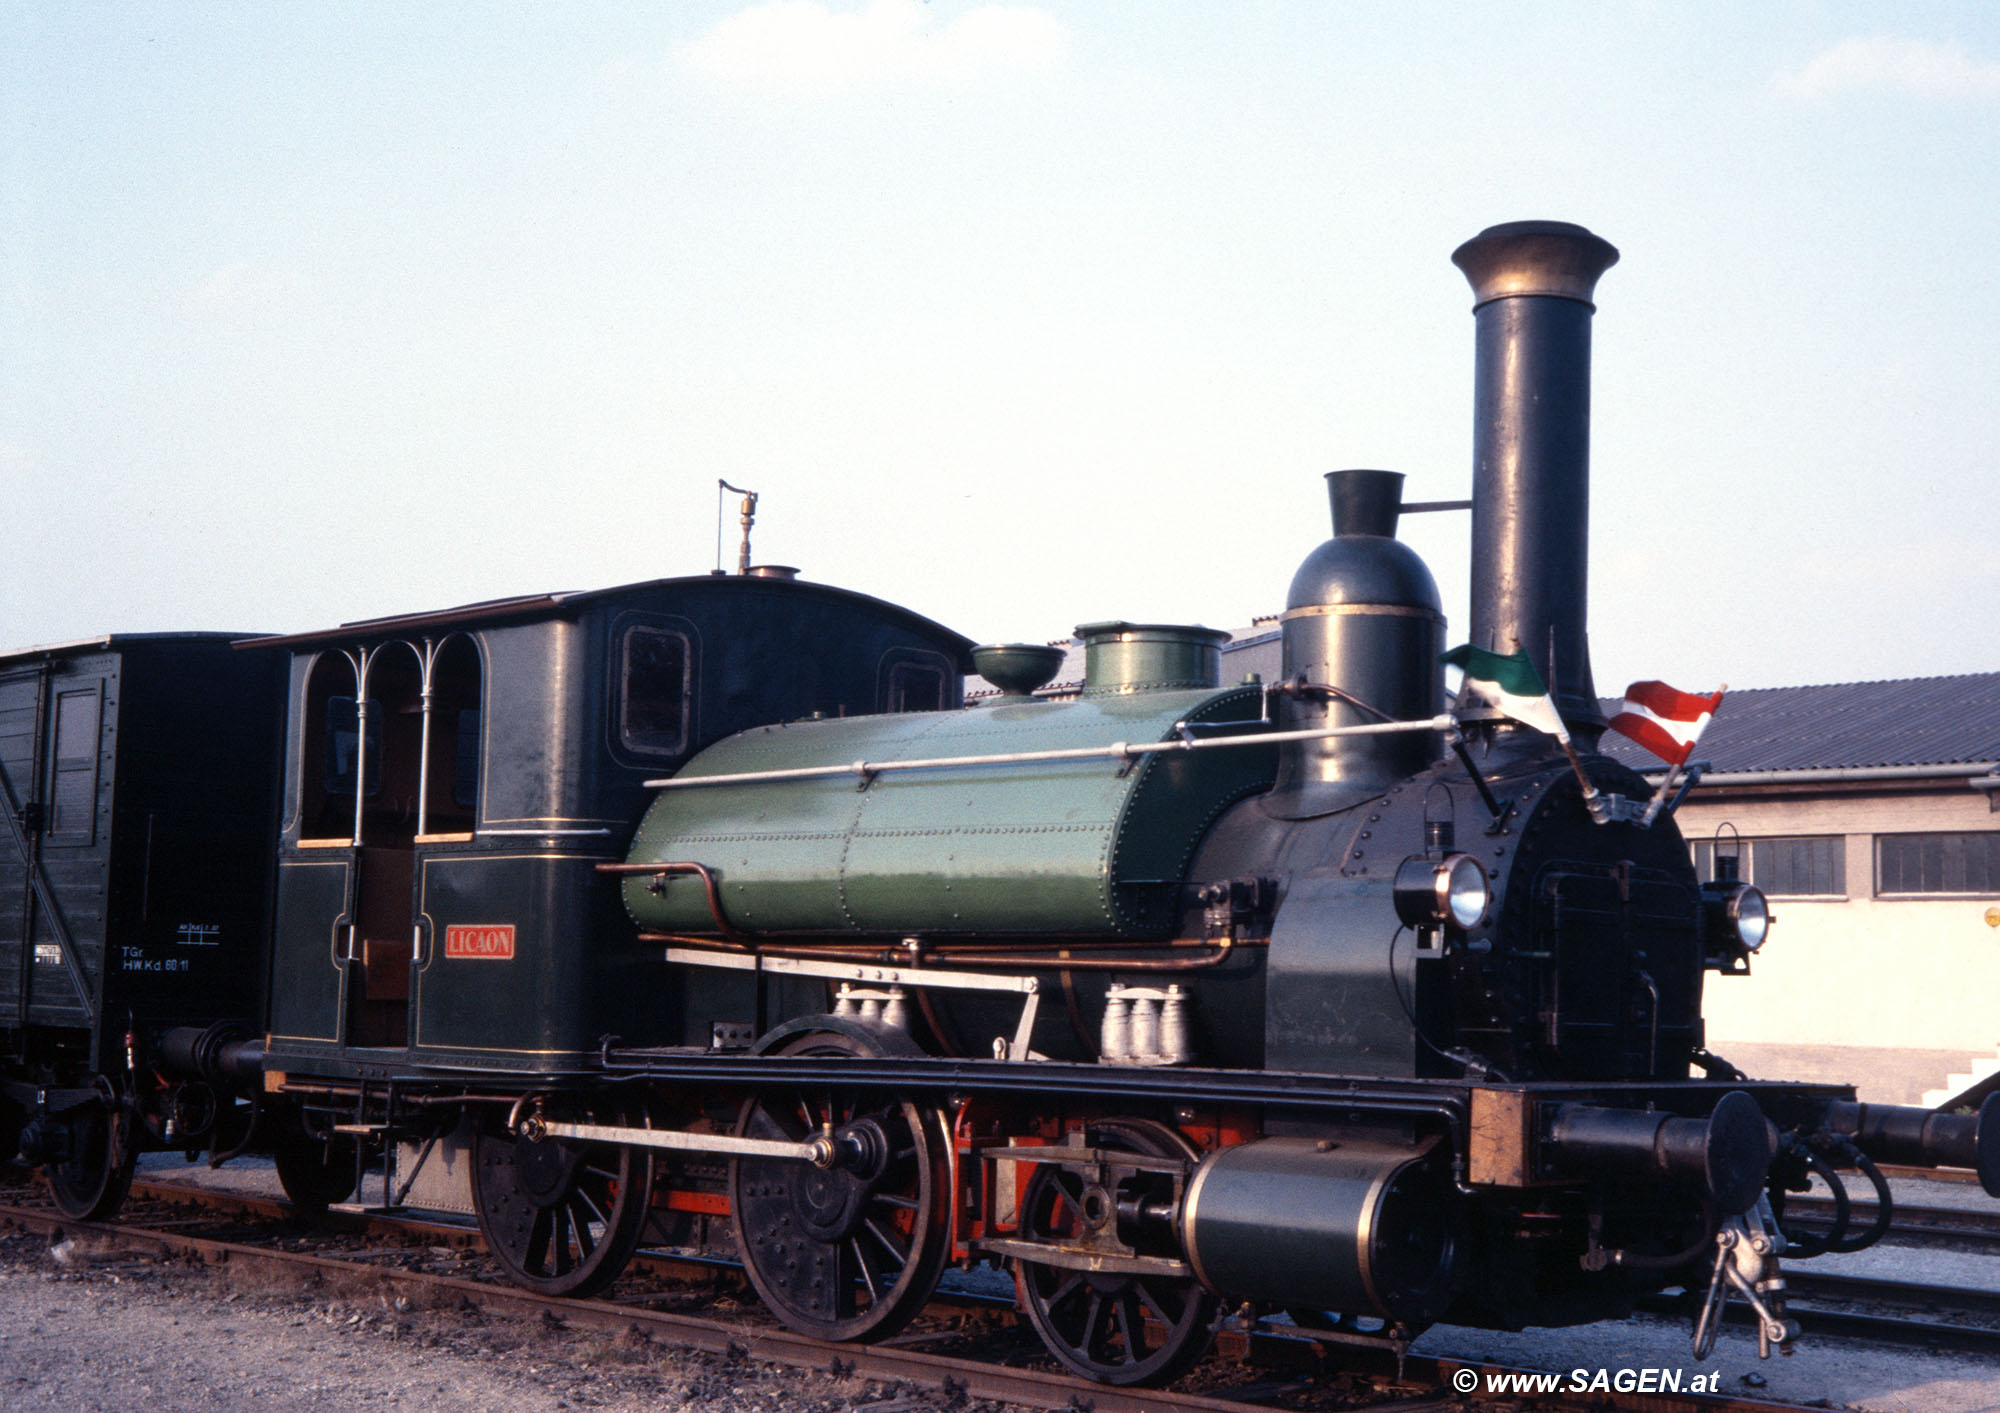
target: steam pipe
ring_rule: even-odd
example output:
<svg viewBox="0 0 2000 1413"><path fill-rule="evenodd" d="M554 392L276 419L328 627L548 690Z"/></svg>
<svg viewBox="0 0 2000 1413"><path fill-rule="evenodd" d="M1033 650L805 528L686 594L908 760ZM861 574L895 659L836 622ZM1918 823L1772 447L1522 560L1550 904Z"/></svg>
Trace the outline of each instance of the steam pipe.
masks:
<svg viewBox="0 0 2000 1413"><path fill-rule="evenodd" d="M1546 220L1495 225L1460 247L1452 257L1475 291L1476 355L1470 634L1474 645L1505 654L1524 648L1551 692L1568 729L1589 750L1605 727L1594 689L1587 644L1588 462L1592 297L1597 278L1619 258L1616 248L1579 226Z"/></svg>

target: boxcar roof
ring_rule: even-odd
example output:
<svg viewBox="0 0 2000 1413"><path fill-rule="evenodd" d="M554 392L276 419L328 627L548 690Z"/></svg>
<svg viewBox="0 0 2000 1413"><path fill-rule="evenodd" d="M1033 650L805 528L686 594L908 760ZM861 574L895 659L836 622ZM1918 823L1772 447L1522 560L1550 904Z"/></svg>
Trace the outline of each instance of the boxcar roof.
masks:
<svg viewBox="0 0 2000 1413"><path fill-rule="evenodd" d="M280 647L302 649L375 637L387 637L422 629L458 627L479 622L552 616L569 608L652 589L740 586L833 598L872 608L950 646L962 670L969 670L969 652L973 641L946 626L902 606L854 591L807 581L719 574L673 577L594 590L527 595L479 602L445 609L349 622L334 628L247 639L236 644L240 648Z"/></svg>
<svg viewBox="0 0 2000 1413"><path fill-rule="evenodd" d="M257 639L257 634L215 631L120 633L99 635L80 639L0 651L0 664L107 650L131 645L197 641L232 642Z"/></svg>

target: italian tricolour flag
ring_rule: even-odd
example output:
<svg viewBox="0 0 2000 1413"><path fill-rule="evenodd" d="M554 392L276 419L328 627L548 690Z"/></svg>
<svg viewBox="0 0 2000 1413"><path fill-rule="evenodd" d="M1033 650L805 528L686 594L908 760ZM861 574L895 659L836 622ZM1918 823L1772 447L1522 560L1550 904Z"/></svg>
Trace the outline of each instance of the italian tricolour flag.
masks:
<svg viewBox="0 0 2000 1413"><path fill-rule="evenodd" d="M1442 662L1462 668L1465 673L1459 696L1460 704L1479 701L1510 718L1567 742L1569 738L1557 708L1524 649L1505 656L1467 644L1443 654Z"/></svg>
<svg viewBox="0 0 2000 1413"><path fill-rule="evenodd" d="M1609 719L1609 727L1644 747L1671 765L1684 765L1723 697L1722 689L1710 694L1686 693L1656 680L1631 683L1619 710Z"/></svg>

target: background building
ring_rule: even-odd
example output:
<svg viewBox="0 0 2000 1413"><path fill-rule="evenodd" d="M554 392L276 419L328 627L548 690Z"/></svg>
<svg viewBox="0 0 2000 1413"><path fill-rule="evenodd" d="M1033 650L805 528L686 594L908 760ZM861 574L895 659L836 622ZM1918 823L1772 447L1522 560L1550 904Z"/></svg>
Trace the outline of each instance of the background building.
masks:
<svg viewBox="0 0 2000 1413"><path fill-rule="evenodd" d="M1706 992L1710 1047L1755 1074L1856 1079L1868 1099L1935 1104L2000 1069L2000 813L2000 673L1730 692L1695 754L1713 767L1678 812L1700 873L1711 877L1716 852L1739 854L1743 875L1770 897L1777 925L1747 978L1713 978ZM1612 753L1644 767L1658 764L1616 735L1607 737Z"/></svg>

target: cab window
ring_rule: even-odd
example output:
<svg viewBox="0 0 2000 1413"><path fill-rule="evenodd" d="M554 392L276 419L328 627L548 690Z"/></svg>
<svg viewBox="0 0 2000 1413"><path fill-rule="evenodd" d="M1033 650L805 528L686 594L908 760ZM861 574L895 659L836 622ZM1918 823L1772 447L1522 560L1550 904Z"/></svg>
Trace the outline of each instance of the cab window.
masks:
<svg viewBox="0 0 2000 1413"><path fill-rule="evenodd" d="M680 754L686 747L691 682L689 640L682 632L633 625L624 631L621 647L620 739L626 748L639 753L664 756Z"/></svg>

